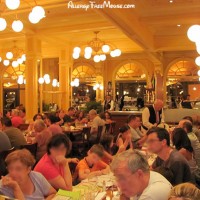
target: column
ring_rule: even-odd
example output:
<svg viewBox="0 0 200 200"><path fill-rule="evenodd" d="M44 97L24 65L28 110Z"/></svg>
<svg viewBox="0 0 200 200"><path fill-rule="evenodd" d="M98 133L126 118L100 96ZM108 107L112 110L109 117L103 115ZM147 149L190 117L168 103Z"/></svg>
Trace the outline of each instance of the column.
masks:
<svg viewBox="0 0 200 200"><path fill-rule="evenodd" d="M103 85L104 89L103 90L97 89L96 92L96 101L102 101L103 103L104 99L104 91L105 87L104 83L104 79L102 75L103 75L103 69L104 65L103 67L103 62L98 62L100 63L95 63L96 73L96 83L98 83L102 85Z"/></svg>
<svg viewBox="0 0 200 200"><path fill-rule="evenodd" d="M59 89L60 93L59 103L59 107L66 110L67 109L70 107L70 100L71 96L70 87L70 68L71 68L73 64L72 60L72 56L70 52L70 51L69 47L68 49L62 49L60 50L59 61L59 81L60 85Z"/></svg>
<svg viewBox="0 0 200 200"><path fill-rule="evenodd" d="M3 87L4 89L3 82L3 75L2 73L2 78L0 80L0 110L3 114L3 97L4 99L3 94Z"/></svg>
<svg viewBox="0 0 200 200"><path fill-rule="evenodd" d="M155 74L155 99L159 99L164 100L164 93L165 89L164 91L163 79L163 75L160 75L162 74L156 71Z"/></svg>
<svg viewBox="0 0 200 200"><path fill-rule="evenodd" d="M40 59L41 55L41 41L35 36L27 36L26 39L26 65L25 74L26 78L25 93L25 98L26 116L27 120L31 120L36 113L38 113L38 59Z"/></svg>

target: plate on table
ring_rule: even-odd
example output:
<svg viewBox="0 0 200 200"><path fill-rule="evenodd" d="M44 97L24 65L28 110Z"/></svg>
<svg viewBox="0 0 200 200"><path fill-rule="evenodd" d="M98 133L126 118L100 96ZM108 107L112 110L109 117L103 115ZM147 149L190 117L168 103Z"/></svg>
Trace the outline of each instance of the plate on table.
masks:
<svg viewBox="0 0 200 200"><path fill-rule="evenodd" d="M114 185L112 181L105 181L105 186L108 187L112 187ZM102 187L103 187L103 181L101 182L102 181L98 181L97 186Z"/></svg>

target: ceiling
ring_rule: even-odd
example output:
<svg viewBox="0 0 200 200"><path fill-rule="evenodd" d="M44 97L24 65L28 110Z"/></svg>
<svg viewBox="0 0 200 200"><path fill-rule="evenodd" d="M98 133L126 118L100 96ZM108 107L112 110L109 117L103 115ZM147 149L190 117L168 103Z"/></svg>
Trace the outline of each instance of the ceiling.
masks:
<svg viewBox="0 0 200 200"><path fill-rule="evenodd" d="M135 8L127 9L90 9L86 11L82 9L69 9L67 6L67 0L27 0L21 1L20 8L16 11L11 11L6 8L3 0L0 2L0 11L2 16L5 17L8 23L8 28L4 31L0 33L0 50L13 46L14 42L18 46L24 48L26 35L37 35L42 41L42 53L44 57L51 57L59 55L58 47L72 46L72 47L86 43L94 37L94 31L100 31L98 37L103 40L108 41L112 43L122 50L123 53L131 53L146 52L151 58L153 62L161 62L161 52L193 51L195 48L194 44L188 40L186 33L188 28L193 24L200 23L200 0L173 0L173 4L168 0L123 0L123 4L135 4ZM46 17L40 23L33 25L28 20L28 14L31 10L31 7L35 5L35 1L39 5L43 5L46 11ZM16 33L11 30L11 23L17 17L24 22L24 30L20 33ZM79 0L76 4L82 4L90 2L85 0ZM121 0L110 0L114 4L121 3ZM100 4L103 0L94 1Z"/></svg>

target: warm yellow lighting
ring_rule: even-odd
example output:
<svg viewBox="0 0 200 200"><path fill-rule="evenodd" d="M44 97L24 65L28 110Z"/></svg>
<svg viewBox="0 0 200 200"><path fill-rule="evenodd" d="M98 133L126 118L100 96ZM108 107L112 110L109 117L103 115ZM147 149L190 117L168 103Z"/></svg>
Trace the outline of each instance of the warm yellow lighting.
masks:
<svg viewBox="0 0 200 200"><path fill-rule="evenodd" d="M23 23L19 20L14 20L12 24L12 28L15 32L19 32L22 31L23 27Z"/></svg>
<svg viewBox="0 0 200 200"><path fill-rule="evenodd" d="M80 55L79 54L78 52L74 52L73 55L73 56L74 59L78 59Z"/></svg>
<svg viewBox="0 0 200 200"><path fill-rule="evenodd" d="M7 66L10 64L9 60L4 60L3 63L6 67Z"/></svg>
<svg viewBox="0 0 200 200"><path fill-rule="evenodd" d="M200 41L200 26L198 25L193 25L188 29L187 34L188 38L193 42L195 42Z"/></svg>
<svg viewBox="0 0 200 200"><path fill-rule="evenodd" d="M5 19L4 18L0 18L0 31L2 31L6 29L7 23Z"/></svg>
<svg viewBox="0 0 200 200"><path fill-rule="evenodd" d="M49 79L45 79L45 83L48 84L50 84L50 77Z"/></svg>
<svg viewBox="0 0 200 200"><path fill-rule="evenodd" d="M74 51L74 53L80 54L81 50L80 47L75 47L73 51Z"/></svg>
<svg viewBox="0 0 200 200"><path fill-rule="evenodd" d="M11 52L7 52L6 55L7 60L8 59L12 59L13 57L13 53Z"/></svg>
<svg viewBox="0 0 200 200"><path fill-rule="evenodd" d="M50 79L50 78L49 74L46 74L43 76L44 80L49 79Z"/></svg>
<svg viewBox="0 0 200 200"><path fill-rule="evenodd" d="M92 52L92 48L90 47L86 47L85 50L86 55L87 54L91 54ZM79 51L79 53L80 53L80 52Z"/></svg>
<svg viewBox="0 0 200 200"><path fill-rule="evenodd" d="M20 5L20 0L5 0L5 3L8 8L12 10L13 10L17 9Z"/></svg>
<svg viewBox="0 0 200 200"><path fill-rule="evenodd" d="M102 50L104 53L108 53L110 50L110 49L109 45L104 45L102 46Z"/></svg>
<svg viewBox="0 0 200 200"><path fill-rule="evenodd" d="M195 60L196 65L200 66L200 56L198 56Z"/></svg>
<svg viewBox="0 0 200 200"><path fill-rule="evenodd" d="M100 55L100 59L101 61L105 61L106 60L106 56L107 55L104 54Z"/></svg>
<svg viewBox="0 0 200 200"><path fill-rule="evenodd" d="M100 62L100 56L99 55L95 55L93 59L95 60L93 61L97 63Z"/></svg>
<svg viewBox="0 0 200 200"><path fill-rule="evenodd" d="M198 75L199 77L200 75L200 71L199 69L197 73Z"/></svg>
<svg viewBox="0 0 200 200"><path fill-rule="evenodd" d="M12 63L12 67L16 68L17 66L18 68L18 62L17 61L13 61Z"/></svg>
<svg viewBox="0 0 200 200"><path fill-rule="evenodd" d="M44 82L44 78L42 77L41 76L38 80L39 84L43 84Z"/></svg>

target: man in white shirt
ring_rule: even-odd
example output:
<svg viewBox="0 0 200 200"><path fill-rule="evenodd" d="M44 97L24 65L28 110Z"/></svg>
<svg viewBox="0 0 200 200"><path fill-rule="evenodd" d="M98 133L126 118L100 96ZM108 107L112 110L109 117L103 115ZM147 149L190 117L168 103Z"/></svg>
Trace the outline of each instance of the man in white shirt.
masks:
<svg viewBox="0 0 200 200"><path fill-rule="evenodd" d="M109 111L113 111L115 108L114 102L109 94L108 96L107 94L106 99L104 102L104 111L111 110Z"/></svg>
<svg viewBox="0 0 200 200"><path fill-rule="evenodd" d="M161 123L163 116L162 109L164 105L163 101L159 99L157 99L152 106L149 106L144 109L142 113L142 118L143 128L146 130L151 129L149 128L156 127Z"/></svg>
<svg viewBox="0 0 200 200"><path fill-rule="evenodd" d="M116 177L117 183L121 191L126 197L135 199L140 200L168 200L169 195L172 187L170 183L161 175L155 172L150 171L148 163L146 159L143 154L136 150L130 150L126 151L119 154L114 158L111 164L111 169Z"/></svg>

